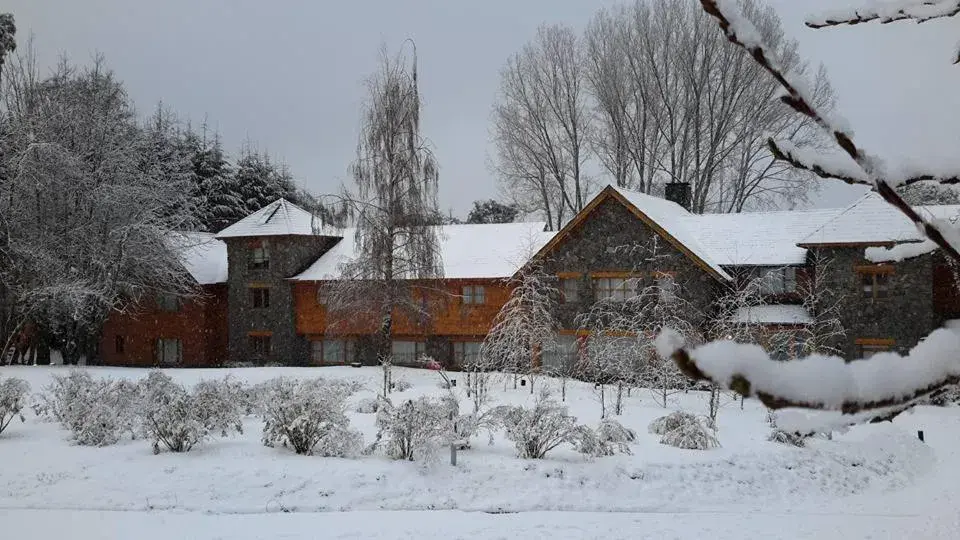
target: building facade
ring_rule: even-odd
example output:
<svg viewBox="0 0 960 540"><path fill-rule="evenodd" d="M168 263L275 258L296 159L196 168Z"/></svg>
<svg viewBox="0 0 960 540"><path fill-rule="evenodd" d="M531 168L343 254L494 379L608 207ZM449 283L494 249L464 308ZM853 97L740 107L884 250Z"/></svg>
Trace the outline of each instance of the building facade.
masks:
<svg viewBox="0 0 960 540"><path fill-rule="evenodd" d="M812 324L819 310L799 293L818 271L826 290L818 302L835 306L845 332L834 337L833 346L851 360L885 350L907 351L935 328L960 315L960 303L955 270L933 249L904 259L889 248L923 241L911 223L872 192L844 209L694 216L683 207L688 188L680 183L667 191L676 202L608 186L559 232L545 232L543 223L438 226L444 278L414 284L427 316L410 317L395 313L390 349L396 364L420 365L428 356L454 369L472 360L510 294L510 279L532 261L539 261L560 292L556 308L561 348L577 350L583 347L583 317L600 300L625 299L652 285L682 292L693 325L718 315L718 299L763 275L763 285L753 304L723 316L781 337L781 342L763 345L783 350L783 357L796 356L800 343L782 342L782 336ZM356 231L325 228L313 215L281 199L215 235L194 235L198 243L185 249L185 263L203 293L193 299L148 301L135 313L113 315L105 326L100 348L105 364L208 366L239 364L323 365L376 362L375 319L368 313L332 313L326 305L330 288L341 278L342 265L357 257ZM960 206L921 207L933 217L951 218L960 214Z"/></svg>

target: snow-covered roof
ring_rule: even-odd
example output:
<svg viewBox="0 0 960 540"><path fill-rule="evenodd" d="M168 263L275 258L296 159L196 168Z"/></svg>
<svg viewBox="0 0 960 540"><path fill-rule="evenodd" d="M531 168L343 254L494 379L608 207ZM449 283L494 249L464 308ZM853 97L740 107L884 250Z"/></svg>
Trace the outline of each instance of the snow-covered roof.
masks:
<svg viewBox="0 0 960 540"><path fill-rule="evenodd" d="M731 214L715 214L691 215L686 224L714 259L722 265L741 266L778 266L801 265L806 262L806 249L796 246L800 241L839 213L841 209L762 212Z"/></svg>
<svg viewBox="0 0 960 540"><path fill-rule="evenodd" d="M179 250L182 264L198 284L203 285L225 283L228 278L228 264L227 247L225 243L215 238L214 234L210 233L188 232L180 232L173 237L173 241Z"/></svg>
<svg viewBox="0 0 960 540"><path fill-rule="evenodd" d="M535 253L553 237L554 232L544 232L545 222L522 222L521 223L448 225L438 227L441 256L445 278L454 279L489 278L503 278L512 276ZM342 265L351 261L357 256L356 229L347 227L338 236L344 237L335 246L325 253L306 270L292 279L300 281L318 281L338 279L341 275Z"/></svg>
<svg viewBox="0 0 960 540"><path fill-rule="evenodd" d="M216 235L217 238L270 236L300 235L314 235L323 226L320 218L286 200L281 198L229 226Z"/></svg>
<svg viewBox="0 0 960 540"><path fill-rule="evenodd" d="M639 211L656 224L724 279L731 280L731 276L722 268L707 249L700 242L695 231L690 230L690 222L692 215L683 207L671 201L645 194L614 187L612 188Z"/></svg>
<svg viewBox="0 0 960 540"><path fill-rule="evenodd" d="M801 245L834 244L857 244L891 242L919 242L925 239L912 222L875 192L869 192L798 242ZM918 212L925 217L947 219L960 215L960 206L953 205L919 207Z"/></svg>
<svg viewBox="0 0 960 540"><path fill-rule="evenodd" d="M788 324L792 325L801 324L808 324L812 322L811 316L803 306L797 305L756 305L758 306L745 307L739 308L732 318L733 322L752 324Z"/></svg>

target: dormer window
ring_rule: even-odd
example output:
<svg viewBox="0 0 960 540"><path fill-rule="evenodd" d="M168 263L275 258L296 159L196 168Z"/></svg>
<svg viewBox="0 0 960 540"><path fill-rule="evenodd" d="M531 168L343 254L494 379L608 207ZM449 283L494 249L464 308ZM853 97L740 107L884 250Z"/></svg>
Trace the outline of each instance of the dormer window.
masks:
<svg viewBox="0 0 960 540"><path fill-rule="evenodd" d="M250 245L249 251L248 268L251 270L265 270L269 268L270 258L269 243L263 239Z"/></svg>
<svg viewBox="0 0 960 540"><path fill-rule="evenodd" d="M784 268L766 269L761 271L760 293L764 295L775 295L795 293L797 289L796 271L796 267L782 267Z"/></svg>

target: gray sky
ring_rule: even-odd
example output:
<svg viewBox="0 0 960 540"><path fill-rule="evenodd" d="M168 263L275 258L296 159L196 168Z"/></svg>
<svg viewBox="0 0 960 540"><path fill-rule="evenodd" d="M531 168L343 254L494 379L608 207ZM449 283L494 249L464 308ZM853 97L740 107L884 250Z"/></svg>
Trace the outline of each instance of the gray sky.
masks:
<svg viewBox="0 0 960 540"><path fill-rule="evenodd" d="M564 23L582 29L599 6L613 4L614 0L486 0L482 2L407 0L360 0L353 2L320 2L301 0L6 0L1 10L15 13L21 44L32 30L41 62L48 67L62 51L78 63L101 51L145 114L160 100L196 124L206 115L233 154L247 137L289 163L298 180L312 192L330 192L344 180L354 151L364 79L375 69L381 42L395 50L407 36L417 42L424 108L424 132L434 145L441 167L441 206L463 215L474 199L496 196L498 184L487 168L489 115L498 85L498 73L506 58L530 39L541 22ZM781 12L787 33L800 40L802 53L813 62L824 62L838 93L840 110L853 127L859 143L890 161L941 162L958 154L960 134L960 67L949 64L956 45L956 20L923 24L867 25L815 31L802 27L803 16L821 9L864 0L767 0ZM815 206L838 206L853 200L861 191L831 183L816 198Z"/></svg>

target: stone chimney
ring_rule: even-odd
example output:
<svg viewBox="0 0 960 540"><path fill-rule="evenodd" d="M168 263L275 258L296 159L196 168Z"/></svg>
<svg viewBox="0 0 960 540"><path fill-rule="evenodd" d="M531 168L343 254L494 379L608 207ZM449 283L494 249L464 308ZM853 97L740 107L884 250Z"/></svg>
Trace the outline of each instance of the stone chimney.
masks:
<svg viewBox="0 0 960 540"><path fill-rule="evenodd" d="M692 197L691 187L689 182L670 182L665 184L665 198L681 206L685 209L689 211Z"/></svg>

